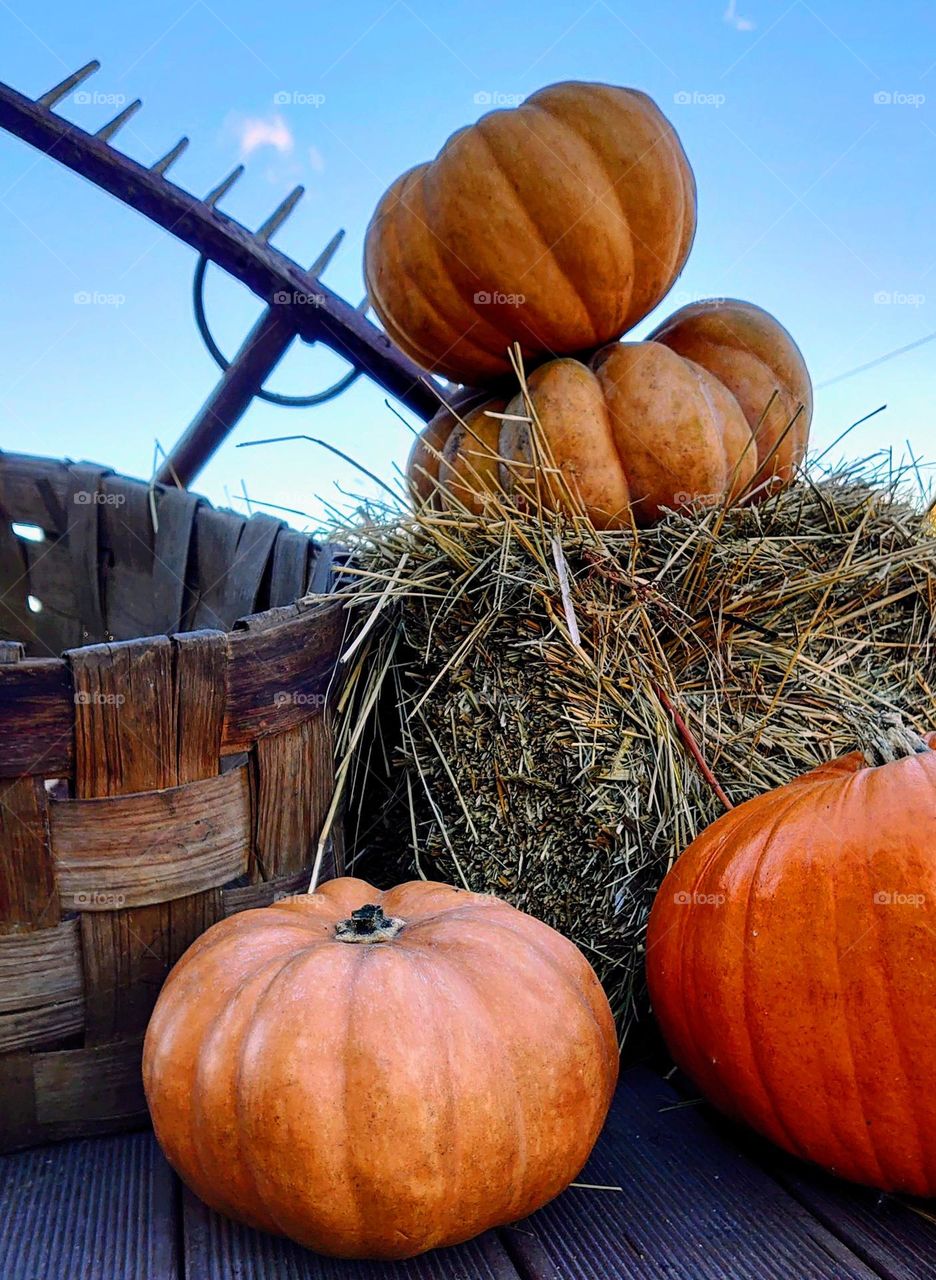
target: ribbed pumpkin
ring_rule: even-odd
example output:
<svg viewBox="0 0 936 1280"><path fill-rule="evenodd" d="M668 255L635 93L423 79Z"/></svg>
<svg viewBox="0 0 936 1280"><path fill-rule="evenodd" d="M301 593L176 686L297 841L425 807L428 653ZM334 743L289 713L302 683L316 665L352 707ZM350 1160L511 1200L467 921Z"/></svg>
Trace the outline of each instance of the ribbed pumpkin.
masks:
<svg viewBox="0 0 936 1280"><path fill-rule="evenodd" d="M648 925L647 970L654 1011L676 1061L716 1107L752 1126L783 1148L857 1182L923 1196L936 1195L936 831L936 733L923 740L892 726L868 760L858 752L816 769L785 787L742 804L703 832L680 857L658 893Z"/></svg>
<svg viewBox="0 0 936 1280"><path fill-rule="evenodd" d="M719 299L686 306L662 325L651 342L613 344L599 350L587 365L568 357L543 364L528 377L528 389L549 454L598 527L651 524L665 507L675 509L764 493L789 481L806 451L812 408L811 384L803 358L788 332L768 313L750 303ZM529 426L517 418L527 413L523 396L487 400L468 392L450 408L441 409L416 441L406 469L415 501L444 501L445 490L471 510L483 511L485 492L498 487L508 491L532 482L534 461ZM548 502L562 501L561 486L540 478Z"/></svg>
<svg viewBox="0 0 936 1280"><path fill-rule="evenodd" d="M566 82L540 90L515 109L494 111L451 136L434 161L417 166L397 179L382 198L367 230L364 271L371 303L396 345L423 367L462 383L481 384L512 369L506 351L516 341L526 357L574 353L617 338L651 311L667 293L684 265L694 235L696 216L694 178L675 131L651 99L639 91L598 84Z"/></svg>
<svg viewBox="0 0 936 1280"><path fill-rule="evenodd" d="M318 892L233 916L211 927L181 958L159 996L144 1046L144 1084L158 1140L172 1166L208 1205L255 1227L286 1235L319 1252L348 1257L400 1258L456 1242L529 1213L560 1192L583 1166L607 1114L618 1071L617 1045L609 1005L590 966L575 946L545 925L493 898L419 880L381 894L363 881L347 878L325 884Z"/></svg>

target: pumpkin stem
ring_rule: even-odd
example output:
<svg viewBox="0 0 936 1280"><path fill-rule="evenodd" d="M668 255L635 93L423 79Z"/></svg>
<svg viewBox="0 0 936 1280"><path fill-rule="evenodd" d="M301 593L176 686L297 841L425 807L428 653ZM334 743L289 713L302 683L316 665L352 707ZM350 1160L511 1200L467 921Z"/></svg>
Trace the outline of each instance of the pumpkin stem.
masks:
<svg viewBox="0 0 936 1280"><path fill-rule="evenodd" d="M336 924L335 936L340 940L347 943L371 943L392 940L400 931L405 923L402 919L387 916L379 905L367 904L352 912L350 918Z"/></svg>
<svg viewBox="0 0 936 1280"><path fill-rule="evenodd" d="M878 718L876 723L868 734L864 746L864 758L870 767L880 766L930 750L926 742L911 729L904 725L901 715L895 712L883 712Z"/></svg>

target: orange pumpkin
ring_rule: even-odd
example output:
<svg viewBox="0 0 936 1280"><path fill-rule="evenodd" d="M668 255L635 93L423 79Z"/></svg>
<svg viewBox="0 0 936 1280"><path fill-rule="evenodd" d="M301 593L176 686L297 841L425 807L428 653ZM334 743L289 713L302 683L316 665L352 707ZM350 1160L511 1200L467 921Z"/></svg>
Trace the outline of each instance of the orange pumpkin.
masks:
<svg viewBox="0 0 936 1280"><path fill-rule="evenodd" d="M598 528L651 524L664 508L679 509L757 495L789 482L805 453L812 407L811 383L803 359L789 334L771 315L749 303L719 300L685 307L661 326L654 341L612 344L598 351L587 365L568 357L543 364L528 377L528 392L550 457L565 479L540 483L551 506L563 501L563 489L574 492ZM508 491L532 483L535 463L524 398L483 400L473 393L436 414L415 444L407 469L415 501L443 500L446 491L471 510L483 511L486 492L499 488Z"/></svg>
<svg viewBox="0 0 936 1280"><path fill-rule="evenodd" d="M936 1194L936 863L936 733L924 741L893 728L873 765L857 752L814 770L788 785L741 805L705 830L680 857L658 893L648 925L647 968L653 1007L674 1058L713 1103L791 1152L858 1182L928 1197Z"/></svg>
<svg viewBox="0 0 936 1280"><path fill-rule="evenodd" d="M159 1142L172 1166L211 1207L263 1230L284 1234L322 1253L351 1257L400 1258L456 1242L529 1213L560 1192L583 1166L607 1114L618 1071L617 1045L609 1005L590 966L575 946L545 925L494 898L418 880L381 893L359 879L328 882L316 893L235 915L211 927L182 957L162 990L147 1032L143 1066L146 1095Z"/></svg>
<svg viewBox="0 0 936 1280"><path fill-rule="evenodd" d="M615 339L649 313L665 296L684 265L695 232L695 181L677 135L651 99L639 91L598 84L567 82L541 89L515 109L494 111L451 136L434 161L413 168L394 182L381 200L367 230L364 271L371 303L394 342L421 366L459 382L479 383L511 371L507 350L516 341L527 359L579 351Z"/></svg>

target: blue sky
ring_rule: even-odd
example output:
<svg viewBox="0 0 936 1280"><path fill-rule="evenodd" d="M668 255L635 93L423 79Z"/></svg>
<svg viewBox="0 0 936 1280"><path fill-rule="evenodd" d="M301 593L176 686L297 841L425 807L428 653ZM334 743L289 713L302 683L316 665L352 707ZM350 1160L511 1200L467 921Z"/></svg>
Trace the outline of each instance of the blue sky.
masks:
<svg viewBox="0 0 936 1280"><path fill-rule="evenodd" d="M398 172L434 154L451 131L484 113L485 95L523 96L556 79L592 79L639 87L655 97L682 137L699 185L699 222L694 252L671 294L635 337L685 301L710 295L747 297L774 312L796 337L819 386L813 443L822 449L855 419L887 402L888 410L854 432L837 452L860 457L885 446L933 458L936 342L826 388L823 382L936 331L936 8L930 3L857 4L843 0L659 0L654 6L613 0L435 0L283 0L271 6L247 0L153 0L134 6L110 0L0 0L0 78L34 97L94 56L104 64L81 100L58 109L87 129L99 128L127 100L142 96L145 107L118 137L123 149L150 164L185 132L193 141L172 177L202 194L243 158L248 170L222 207L249 225L257 225L297 181L308 194L276 243L307 264L340 226L348 236L324 279L355 303L362 296L361 240L373 206ZM0 343L0 448L99 460L130 474L149 475L156 438L168 448L206 396L218 375L195 330L189 301L193 253L128 209L6 134L0 134L0 292L6 316ZM251 497L320 514L321 500L344 501L336 487L372 491L350 468L312 445L297 443L238 451L234 441L302 431L328 440L386 478L405 458L411 436L378 389L363 381L324 409L293 411L255 405L194 487L237 508L243 483ZM220 344L233 352L261 308L256 299L215 271L208 284L209 310ZM296 344L273 378L274 389L299 393L321 387L343 366L329 353ZM82 292L104 300L76 304Z"/></svg>

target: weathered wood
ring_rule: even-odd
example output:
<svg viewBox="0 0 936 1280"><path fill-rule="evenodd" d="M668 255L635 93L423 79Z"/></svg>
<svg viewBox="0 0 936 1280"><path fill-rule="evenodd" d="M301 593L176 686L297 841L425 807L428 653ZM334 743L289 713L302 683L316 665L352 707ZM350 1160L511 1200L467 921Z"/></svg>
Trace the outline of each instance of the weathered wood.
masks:
<svg viewBox="0 0 936 1280"><path fill-rule="evenodd" d="M875 1273L777 1184L726 1141L696 1108L675 1105L681 1100L669 1084L646 1070L625 1071L608 1122L592 1157L576 1182L621 1189L606 1191L575 1187L516 1228L531 1233L541 1252L561 1276L574 1275L576 1280L684 1276L699 1280L778 1280L876 1280Z"/></svg>
<svg viewBox="0 0 936 1280"><path fill-rule="evenodd" d="M0 1014L66 1001L80 1000L83 993L77 921L72 918L63 921L55 927L20 933L0 935Z"/></svg>
<svg viewBox="0 0 936 1280"><path fill-rule="evenodd" d="M334 791L334 742L329 719L321 712L293 729L260 739L256 748L256 855L263 879L295 872L312 864L319 834Z"/></svg>
<svg viewBox="0 0 936 1280"><path fill-rule="evenodd" d="M292 728L316 714L333 682L336 656L345 629L346 615L337 603L297 613L292 620L265 630L242 629L233 631L229 638L228 693L223 748L226 752L244 749L255 739Z"/></svg>
<svg viewBox="0 0 936 1280"><path fill-rule="evenodd" d="M34 659L15 663L0 662L0 777L7 778L31 774L54 777L69 774L73 766L74 746L74 694L70 670L62 660Z"/></svg>
<svg viewBox="0 0 936 1280"><path fill-rule="evenodd" d="M177 1280L176 1219L176 1194L172 1175L149 1132L78 1142L6 1158L0 1186L0 1275L5 1280Z"/></svg>
<svg viewBox="0 0 936 1280"><path fill-rule="evenodd" d="M232 915L240 911L268 906L283 897L304 893L308 890L310 878L310 868L304 867L297 872L246 885L228 887L221 890L221 907L223 916Z"/></svg>
<svg viewBox="0 0 936 1280"><path fill-rule="evenodd" d="M188 1280L268 1280L280 1276L295 1280L521 1280L497 1236L491 1232L463 1245L402 1262L345 1261L323 1257L284 1239L253 1231L208 1210L187 1188L183 1192L184 1274ZM524 1275L523 1280L538 1280Z"/></svg>
<svg viewBox="0 0 936 1280"><path fill-rule="evenodd" d="M182 786L130 795L54 802L49 806L53 853L61 901L65 908L93 912L165 902L206 890L246 872L251 848L249 786L246 768L225 775L187 783Z"/></svg>
<svg viewBox="0 0 936 1280"><path fill-rule="evenodd" d="M213 776L219 772L226 700L227 662L228 645L225 633L213 629L177 634L171 638L175 647L175 700L174 711L177 754L175 769L178 783L183 783Z"/></svg>
<svg viewBox="0 0 936 1280"><path fill-rule="evenodd" d="M54 877L53 861L49 841L46 794L42 780L30 777L0 780L0 934L13 930L34 928L45 929L56 924L60 918L60 908Z"/></svg>

